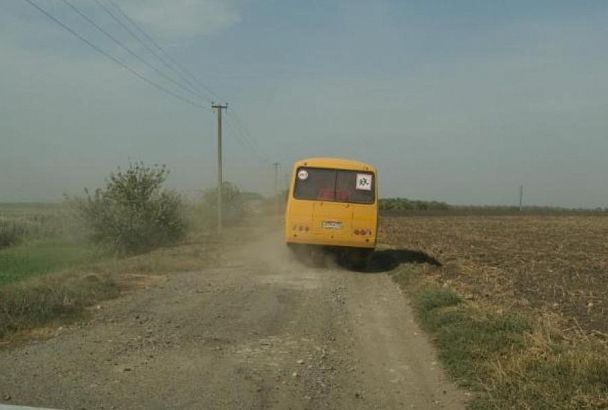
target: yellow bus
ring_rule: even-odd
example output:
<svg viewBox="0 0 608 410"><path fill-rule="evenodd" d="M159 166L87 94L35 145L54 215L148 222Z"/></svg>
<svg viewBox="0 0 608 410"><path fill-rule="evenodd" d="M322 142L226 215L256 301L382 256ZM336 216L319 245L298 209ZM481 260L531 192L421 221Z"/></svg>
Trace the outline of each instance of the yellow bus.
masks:
<svg viewBox="0 0 608 410"><path fill-rule="evenodd" d="M294 164L286 208L285 223L285 240L288 246L297 249L307 248L313 252L319 248L333 251L354 267L362 268L376 245L378 221L378 194L377 169L371 165L353 160L334 158L311 158L298 161Z"/></svg>

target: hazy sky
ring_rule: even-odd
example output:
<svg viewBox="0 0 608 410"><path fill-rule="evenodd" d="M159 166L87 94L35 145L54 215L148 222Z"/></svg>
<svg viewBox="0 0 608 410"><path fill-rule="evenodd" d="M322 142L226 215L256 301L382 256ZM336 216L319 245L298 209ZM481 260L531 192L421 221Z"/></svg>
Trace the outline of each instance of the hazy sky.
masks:
<svg viewBox="0 0 608 410"><path fill-rule="evenodd" d="M183 66L230 105L225 140L225 176L245 190L272 191L272 161L280 162L283 183L293 160L316 155L350 157L374 163L380 168L381 194L464 204L515 204L520 183L524 185L527 204L585 207L608 206L608 1L510 1L228 0L113 0ZM170 186L190 195L213 185L216 178L216 122L208 100L201 100L202 110L168 96L101 55L51 21L24 0L2 0L0 10L0 201L54 200L101 185L109 172L132 161L167 164L172 171ZM80 17L61 0L32 0L95 44L158 83L186 97L193 98L124 51ZM68 0L159 70L168 71L99 6L108 0Z"/></svg>

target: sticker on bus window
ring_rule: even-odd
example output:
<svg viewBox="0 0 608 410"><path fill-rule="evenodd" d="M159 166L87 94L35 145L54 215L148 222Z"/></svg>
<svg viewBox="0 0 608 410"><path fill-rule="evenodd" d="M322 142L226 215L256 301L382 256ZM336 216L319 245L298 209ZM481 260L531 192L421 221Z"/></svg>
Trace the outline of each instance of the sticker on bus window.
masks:
<svg viewBox="0 0 608 410"><path fill-rule="evenodd" d="M309 175L308 171L303 169L301 170L299 170L297 175L299 180L304 180L308 179Z"/></svg>
<svg viewBox="0 0 608 410"><path fill-rule="evenodd" d="M371 191L372 187L372 175L370 174L360 174L358 173L356 177L356 189L358 190L362 190Z"/></svg>

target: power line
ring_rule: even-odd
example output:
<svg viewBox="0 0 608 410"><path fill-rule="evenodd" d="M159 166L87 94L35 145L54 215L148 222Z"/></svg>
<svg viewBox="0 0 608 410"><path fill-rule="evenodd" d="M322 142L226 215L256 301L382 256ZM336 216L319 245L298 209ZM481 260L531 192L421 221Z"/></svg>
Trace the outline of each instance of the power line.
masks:
<svg viewBox="0 0 608 410"><path fill-rule="evenodd" d="M237 138L237 142L244 148L248 150L252 148L243 137L233 125L233 123L228 119L228 115L226 115L227 124L229 124L234 132L235 137Z"/></svg>
<svg viewBox="0 0 608 410"><path fill-rule="evenodd" d="M121 61L121 60L110 54L88 40L73 29L51 14L46 10L31 0L24 0L33 7L74 36L102 55L119 65L150 85L167 94L168 94L181 101L199 108L207 108L193 101L174 92L150 79L145 76Z"/></svg>
<svg viewBox="0 0 608 410"><path fill-rule="evenodd" d="M128 47L115 37L104 29L77 7L67 0L60 0L89 23L113 41L117 45L148 67L167 80L173 83L182 89L196 97L200 97L200 95L176 81L151 64Z"/></svg>
<svg viewBox="0 0 608 410"><path fill-rule="evenodd" d="M247 138L237 126L234 120L234 115L229 115L227 111L226 119L227 124L230 125L232 130L237 138L240 145L244 147L247 151L257 158L261 163L268 164L271 162L267 157L259 153L259 148L251 140Z"/></svg>
<svg viewBox="0 0 608 410"><path fill-rule="evenodd" d="M126 14L118 4L112 0L106 0L122 17L126 21L133 27L155 47L165 58L161 57L158 53L154 52L143 40L130 29L113 13L99 0L94 0L135 39L141 44L167 67L171 69L180 79L199 91L196 85L183 76L188 76L201 88L209 94L219 100L224 100L212 90L204 84L194 75L180 64L154 40L154 38L146 32L147 31ZM255 139L251 137L247 129L234 109L231 110L230 119L234 118L234 125L232 121L226 121L233 126L232 128L238 138L243 142L243 146L248 149L252 149L254 154L265 163L270 163L269 159L263 156L257 155L260 148ZM167 61L168 60L177 69L173 69ZM206 98L200 94L202 98ZM227 120L229 119L227 114Z"/></svg>
<svg viewBox="0 0 608 410"><path fill-rule="evenodd" d="M250 139L252 144L255 148L259 149L259 147L256 141L252 138L250 134L237 112L235 111L232 116L233 116L236 121L237 126L242 130L246 138Z"/></svg>
<svg viewBox="0 0 608 410"><path fill-rule="evenodd" d="M245 148L249 150L253 149L254 148L240 131L235 125L236 124L232 121L232 117L228 115L228 112L226 112L226 118L227 122L231 127L234 132L234 134L237 138L239 143Z"/></svg>
<svg viewBox="0 0 608 410"><path fill-rule="evenodd" d="M184 102L197 107L206 109L206 107L188 98L182 96L147 77L93 43L43 8L31 0L24 0L54 22L102 55L119 65L150 85ZM61 1L128 53L163 77L186 91L203 99L207 98L197 90L189 88L176 81L154 66L125 45L69 1L63 0ZM260 148L255 140L251 136L237 114L233 111L233 114L226 118L239 142L243 147L254 155L262 162L267 164L271 162L268 158L258 152ZM192 84L169 65L131 30L99 0L94 1L101 7L132 36L152 53L156 57L188 84ZM138 26L111 0L107 0L117 8L123 16L127 19L159 49L169 58L171 58L143 29ZM202 85L210 94L217 95L206 87ZM186 72L200 84L196 77L186 71ZM175 61L171 59L176 66L182 68Z"/></svg>
<svg viewBox="0 0 608 410"><path fill-rule="evenodd" d="M132 37L162 63L166 67L179 77L183 81L188 84L191 92L196 94L202 99L212 103L212 100L205 96L198 90L174 68L163 58L156 52L138 35L126 24L110 9L100 0L94 0L98 5ZM119 7L113 3L112 3L122 16L131 21ZM131 24L136 27L134 22ZM139 30L143 32L143 29Z"/></svg>
<svg viewBox="0 0 608 410"><path fill-rule="evenodd" d="M252 150L252 153L262 162L266 164L271 163L270 159L264 155L259 153L261 150L256 140L252 138L247 128L244 124L237 112L233 110L230 116L230 120L234 119L234 125L236 126L236 130L242 137Z"/></svg>
<svg viewBox="0 0 608 410"><path fill-rule="evenodd" d="M203 89L212 96L219 100L223 99L219 96L208 87L204 84L198 80L198 78L185 68L179 64L173 59L171 55L167 52L138 24L132 19L112 0L107 0L108 4L109 3L134 27L156 48L179 70L183 73L191 78L195 82ZM180 76L182 79L192 85L188 80Z"/></svg>

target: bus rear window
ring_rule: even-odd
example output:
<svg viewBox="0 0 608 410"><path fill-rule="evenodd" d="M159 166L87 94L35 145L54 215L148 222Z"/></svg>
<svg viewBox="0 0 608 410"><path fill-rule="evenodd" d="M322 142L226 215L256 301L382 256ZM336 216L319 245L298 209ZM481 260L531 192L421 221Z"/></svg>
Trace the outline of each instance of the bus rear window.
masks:
<svg viewBox="0 0 608 410"><path fill-rule="evenodd" d="M374 176L372 173L364 171L353 171L302 167L297 170L294 192L294 197L298 199L353 203L361 203L370 204L375 202Z"/></svg>

